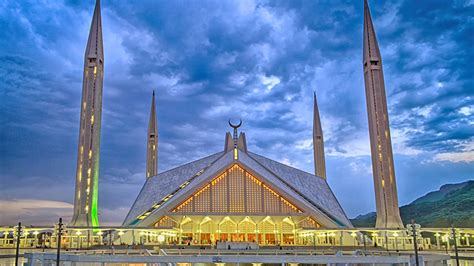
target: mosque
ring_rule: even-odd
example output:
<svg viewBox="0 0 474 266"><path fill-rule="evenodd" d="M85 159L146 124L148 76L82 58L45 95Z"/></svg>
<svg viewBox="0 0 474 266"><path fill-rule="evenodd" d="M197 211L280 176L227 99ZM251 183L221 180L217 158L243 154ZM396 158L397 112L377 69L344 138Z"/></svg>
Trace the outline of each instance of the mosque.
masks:
<svg viewBox="0 0 474 266"><path fill-rule="evenodd" d="M313 126L314 174L303 171L254 153L247 147L246 134L238 131L242 122L235 124L229 123L233 130L225 134L222 151L165 171L158 173L158 131L155 104L155 94L153 93L147 139L147 154L146 181L123 222L123 228L152 228L158 232L164 242L182 244L209 244L221 241L252 242L262 245L301 245L315 243L341 243L354 238L347 233L316 235L316 229L351 229L353 226L327 183L323 134L316 96L314 95ZM84 74L77 167L74 212L70 227L96 227L99 223L97 215L101 118L104 62L100 1L97 0L87 43L84 62ZM376 228L403 228L399 212L381 56L368 4L364 1L363 69L365 84L377 212Z"/></svg>

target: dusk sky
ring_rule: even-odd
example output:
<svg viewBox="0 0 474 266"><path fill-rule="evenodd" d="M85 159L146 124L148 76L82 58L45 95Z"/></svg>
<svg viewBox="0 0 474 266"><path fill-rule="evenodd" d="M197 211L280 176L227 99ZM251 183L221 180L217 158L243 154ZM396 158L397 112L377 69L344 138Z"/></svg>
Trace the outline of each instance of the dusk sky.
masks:
<svg viewBox="0 0 474 266"><path fill-rule="evenodd" d="M102 0L105 63L99 192L99 218L103 224L120 224L137 196L145 180L146 134L152 91L156 91L159 138L159 172L222 150L229 118L242 119L250 151L313 173L312 132L312 93L316 90L324 132L328 182L349 217L374 211L375 207L362 62L363 1L338 0L316 1L262 1L258 0L212 1L134 1ZM0 224L14 224L20 220L27 224L51 224L60 216L67 220L71 217L74 190L84 53L95 1L28 0L0 0ZM474 0L386 0L371 0L370 4L383 60L400 205L404 205L444 184L474 179Z"/></svg>

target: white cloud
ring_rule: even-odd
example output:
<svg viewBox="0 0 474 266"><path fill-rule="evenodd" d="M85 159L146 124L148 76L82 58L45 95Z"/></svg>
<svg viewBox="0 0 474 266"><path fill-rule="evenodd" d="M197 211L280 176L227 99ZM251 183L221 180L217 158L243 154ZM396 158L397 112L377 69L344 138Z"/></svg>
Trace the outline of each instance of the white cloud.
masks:
<svg viewBox="0 0 474 266"><path fill-rule="evenodd" d="M436 154L434 158L437 161L444 161L457 162L455 163L462 162L468 163L470 162L474 162L474 141L471 141L471 142L464 145L461 149L461 151L449 152Z"/></svg>
<svg viewBox="0 0 474 266"><path fill-rule="evenodd" d="M277 77L272 75L270 76L261 75L260 78L261 82L266 88L266 92L270 92L273 88L275 86L279 84L280 83L280 79Z"/></svg>
<svg viewBox="0 0 474 266"><path fill-rule="evenodd" d="M0 207L1 211L0 220L0 225L12 225L21 222L26 225L46 225L56 223L59 217L61 217L66 221L70 220L73 209L73 205L69 203L59 201L30 199L13 199L11 200L0 200Z"/></svg>
<svg viewBox="0 0 474 266"><path fill-rule="evenodd" d="M458 112L466 116L469 116L474 113L474 106L463 106L465 107L461 107Z"/></svg>
<svg viewBox="0 0 474 266"><path fill-rule="evenodd" d="M409 141L409 138L406 129L400 129L396 128L398 129L392 129L391 132L392 143L393 153L397 154L406 155L417 155L421 153L422 151L407 145L407 141Z"/></svg>

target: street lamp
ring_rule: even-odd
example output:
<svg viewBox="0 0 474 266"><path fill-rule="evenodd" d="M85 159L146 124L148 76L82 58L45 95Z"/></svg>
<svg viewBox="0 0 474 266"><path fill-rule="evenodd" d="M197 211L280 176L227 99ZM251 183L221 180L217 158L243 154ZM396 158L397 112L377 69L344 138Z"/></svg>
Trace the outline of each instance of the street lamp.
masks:
<svg viewBox="0 0 474 266"><path fill-rule="evenodd" d="M82 247L81 234L83 233L80 231L76 231L76 233L75 233L77 237L78 241L77 239L77 245L80 250Z"/></svg>
<svg viewBox="0 0 474 266"><path fill-rule="evenodd" d="M395 244L395 248L397 253L399 251L398 248L398 244L397 237L399 236L397 232L393 233Z"/></svg>
<svg viewBox="0 0 474 266"><path fill-rule="evenodd" d="M417 237L419 234L420 228L422 227L418 224L415 224L415 221L413 220L412 219L411 224L407 224L407 233L413 237L414 245L415 256L416 266L419 266L418 250L417 241Z"/></svg>
<svg viewBox="0 0 474 266"><path fill-rule="evenodd" d="M119 238L120 243L118 244L122 245L122 238L121 238L124 234L124 232L122 231L120 231L118 232Z"/></svg>
<svg viewBox="0 0 474 266"><path fill-rule="evenodd" d="M356 243L356 239L357 235L356 232L352 232L351 235L354 239L354 246L358 245Z"/></svg>
<svg viewBox="0 0 474 266"><path fill-rule="evenodd" d="M456 238L458 233L456 229L455 230L454 225L452 225L451 230L452 231L451 234L453 238L454 242L455 253L456 265L459 266L459 259L457 245L457 240Z"/></svg>

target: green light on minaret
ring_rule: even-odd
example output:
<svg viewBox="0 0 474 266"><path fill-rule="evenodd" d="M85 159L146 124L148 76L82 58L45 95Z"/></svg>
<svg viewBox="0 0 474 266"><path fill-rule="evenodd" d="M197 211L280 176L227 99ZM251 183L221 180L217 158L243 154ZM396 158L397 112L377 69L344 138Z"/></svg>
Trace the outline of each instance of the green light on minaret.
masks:
<svg viewBox="0 0 474 266"><path fill-rule="evenodd" d="M99 226L98 213L98 192L99 164L99 154L98 152L93 178L94 184L92 196L91 211L91 216L92 226L95 227Z"/></svg>

